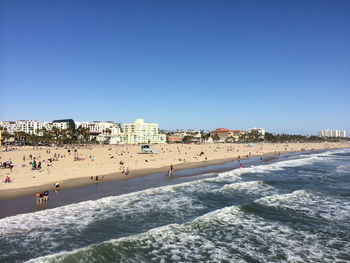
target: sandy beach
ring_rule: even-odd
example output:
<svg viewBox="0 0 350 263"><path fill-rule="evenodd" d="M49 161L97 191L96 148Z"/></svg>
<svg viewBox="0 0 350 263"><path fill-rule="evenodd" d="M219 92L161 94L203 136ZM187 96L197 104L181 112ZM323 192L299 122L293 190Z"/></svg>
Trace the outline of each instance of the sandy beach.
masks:
<svg viewBox="0 0 350 263"><path fill-rule="evenodd" d="M160 154L142 154L139 145L95 145L83 147L74 146L68 147L21 147L4 151L3 147L0 154L1 162L11 161L14 166L12 170L0 168L0 200L8 199L33 194L38 191L52 190L55 183L60 183L60 188L72 188L96 182L96 175L100 181L120 180L143 176L148 174L162 172L166 174L172 164L174 167L174 171L222 163L238 159L246 159L256 156L274 155L293 152L342 148L350 147L349 143L295 143L273 144L266 143L249 146L245 144L204 144L200 145L186 144L176 144L152 145L151 147L161 152ZM41 169L32 170L32 165L29 163L35 160L37 164L41 161ZM10 177L12 183L4 183L6 176ZM121 173L128 169L130 174Z"/></svg>

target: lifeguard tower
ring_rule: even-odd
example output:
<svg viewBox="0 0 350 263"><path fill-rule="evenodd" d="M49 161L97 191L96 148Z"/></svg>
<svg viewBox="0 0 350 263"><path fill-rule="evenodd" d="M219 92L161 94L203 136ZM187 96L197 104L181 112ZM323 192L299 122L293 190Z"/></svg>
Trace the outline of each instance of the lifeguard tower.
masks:
<svg viewBox="0 0 350 263"><path fill-rule="evenodd" d="M141 147L141 153L146 154L151 154L155 153L156 154L160 154L161 152L155 149L150 148L150 145L148 144L142 144Z"/></svg>

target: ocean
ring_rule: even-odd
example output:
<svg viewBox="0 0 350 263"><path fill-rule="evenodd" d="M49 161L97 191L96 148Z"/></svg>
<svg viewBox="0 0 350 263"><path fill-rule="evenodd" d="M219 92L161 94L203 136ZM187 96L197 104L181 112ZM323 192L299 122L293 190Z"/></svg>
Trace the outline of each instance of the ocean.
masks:
<svg viewBox="0 0 350 263"><path fill-rule="evenodd" d="M60 206L50 209L10 216L0 219L0 262L174 262L350 262L350 149L342 149L294 156L272 163L262 160L260 164L233 170L196 175L189 181L166 185L115 196L111 196Z"/></svg>

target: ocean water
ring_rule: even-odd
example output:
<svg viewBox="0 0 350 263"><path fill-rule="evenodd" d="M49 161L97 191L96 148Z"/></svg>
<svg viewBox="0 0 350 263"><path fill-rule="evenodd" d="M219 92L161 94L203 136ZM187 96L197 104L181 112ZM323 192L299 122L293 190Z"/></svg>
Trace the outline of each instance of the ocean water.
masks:
<svg viewBox="0 0 350 263"><path fill-rule="evenodd" d="M118 196L113 196L0 219L0 262L208 262L350 262L350 148L298 156L278 162L217 173L212 177L196 176L196 180L175 185L164 186Z"/></svg>

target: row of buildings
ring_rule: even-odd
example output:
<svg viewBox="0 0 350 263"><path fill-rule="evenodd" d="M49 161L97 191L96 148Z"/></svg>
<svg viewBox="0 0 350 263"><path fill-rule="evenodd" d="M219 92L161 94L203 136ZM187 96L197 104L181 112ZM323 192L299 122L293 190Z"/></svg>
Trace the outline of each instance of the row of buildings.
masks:
<svg viewBox="0 0 350 263"><path fill-rule="evenodd" d="M125 123L121 129L121 124L112 121L100 122L102 121L86 122L76 122L71 119L65 119L63 120L57 120L50 122L40 123L39 121L31 120L6 121L0 122L0 126L3 130L13 134L16 132L23 132L40 136L44 133L44 129L47 131L71 129L75 131L81 127L87 130L91 139L96 138L96 140L102 143L116 144L123 143L129 144L144 143L166 143L166 134L159 134L159 128L157 123L145 123L143 119L136 119L134 123Z"/></svg>
<svg viewBox="0 0 350 263"><path fill-rule="evenodd" d="M55 120L51 122L40 123L39 121L31 120L5 121L0 123L2 130L13 134L16 132L24 132L28 134L34 134L42 137L46 132L57 132L68 129L71 129L77 138L80 134L80 128L84 128L90 140L95 139L100 143L109 144L129 144L152 143L168 143L191 142L195 143L204 142L217 142L238 141L243 136L248 136L252 134L256 135L260 138L264 138L265 133L264 129L258 128L248 129L248 132L240 130L232 130L224 128L218 128L210 132L210 136L202 131L192 130L178 130L169 132L167 134L160 133L159 128L157 123L147 123L142 119L137 119L132 123L121 124L113 121L105 121L81 122L70 119L65 119L61 120Z"/></svg>
<svg viewBox="0 0 350 263"><path fill-rule="evenodd" d="M193 130L179 130L171 132L167 135L167 142L173 143L176 142L183 142L187 136L189 137L191 142L214 142L212 141L221 142L236 142L242 138L242 136L249 138L250 135L256 136L261 139L264 139L265 134L265 130L261 128L251 128L246 132L242 130L232 130L225 128L217 128L217 129L209 132L210 137L206 138L203 133L204 132Z"/></svg>
<svg viewBox="0 0 350 263"><path fill-rule="evenodd" d="M345 138L346 136L346 131L344 130L333 130L327 129L325 130L321 130L318 132L318 136L321 137L336 137Z"/></svg>

